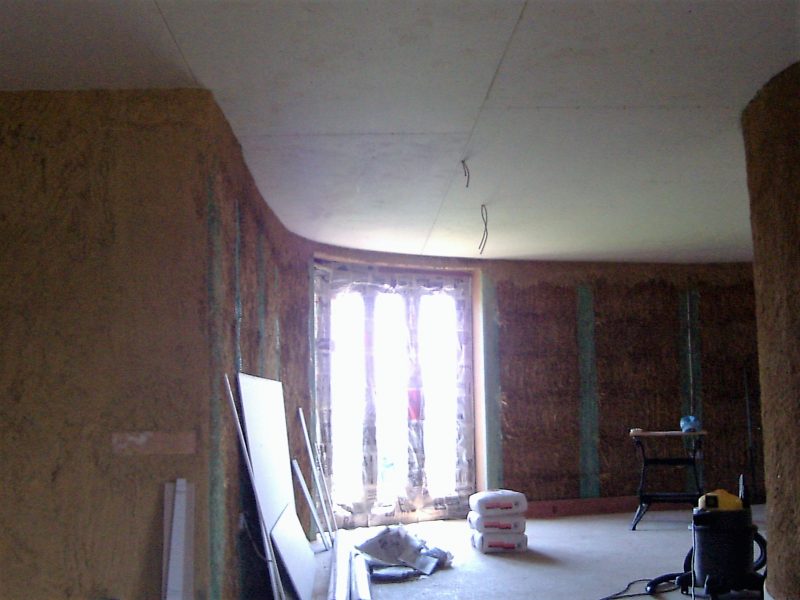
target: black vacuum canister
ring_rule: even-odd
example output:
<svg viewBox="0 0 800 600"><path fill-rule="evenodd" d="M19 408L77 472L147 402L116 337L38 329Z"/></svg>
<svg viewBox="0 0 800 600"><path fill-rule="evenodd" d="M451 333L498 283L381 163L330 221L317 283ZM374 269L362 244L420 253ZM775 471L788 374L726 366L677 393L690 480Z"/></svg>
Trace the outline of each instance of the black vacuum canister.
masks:
<svg viewBox="0 0 800 600"><path fill-rule="evenodd" d="M746 508L741 510L709 510L695 509L693 516L695 543L694 572L697 581L704 582L709 575L717 580L734 582L741 577L752 573L754 569L754 538L757 528L753 525L750 510Z"/></svg>

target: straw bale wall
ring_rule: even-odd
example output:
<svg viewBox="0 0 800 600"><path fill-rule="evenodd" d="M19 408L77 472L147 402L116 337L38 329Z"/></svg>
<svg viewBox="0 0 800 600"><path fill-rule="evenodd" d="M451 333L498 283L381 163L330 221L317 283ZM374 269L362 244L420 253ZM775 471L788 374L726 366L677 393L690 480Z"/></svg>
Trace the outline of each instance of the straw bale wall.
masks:
<svg viewBox="0 0 800 600"><path fill-rule="evenodd" d="M576 497L577 493L577 444L564 442L577 439L578 381L577 360L576 301L574 290L567 287L545 283L520 288L505 280L497 285L497 303L500 316L499 333L499 361L501 382L503 460L504 485L524 493L531 499Z"/></svg>
<svg viewBox="0 0 800 600"><path fill-rule="evenodd" d="M759 375L762 394L761 412L764 425L763 443L767 497L770 509L768 516L769 544L769 573L765 589L777 600L800 598L797 540L800 533L800 513L797 500L800 493L800 439L797 434L800 417L800 203L800 74L800 63L795 63L778 74L761 89L743 113L742 122L745 144L754 248L754 272L756 307L758 322Z"/></svg>
<svg viewBox="0 0 800 600"><path fill-rule="evenodd" d="M629 430L634 427L653 430L675 430L682 415L680 397L678 349L680 330L678 306L679 292L674 285L661 281L648 281L629 286L616 285L605 281L598 283L596 293L596 328L598 389L600 406L599 445L601 461L601 493L605 495L628 495L636 493L638 460L628 436ZM675 481L675 474L661 468L650 473L651 490L678 491L684 487L684 476ZM656 453L675 452L668 442L647 445Z"/></svg>
<svg viewBox="0 0 800 600"><path fill-rule="evenodd" d="M479 272L496 300L480 308L485 328L496 328L497 349L482 358L497 375L497 387L485 390L486 408L499 425L485 433L500 450L494 479L534 500L578 498L586 481L595 481L601 497L633 494L639 470L627 432L630 427L675 428L683 410L681 300L688 289L697 293L704 419L715 440L708 447L707 483L729 487L742 462L742 372L756 363L751 265L627 265L423 258L344 250L304 241L283 228L256 189L229 126L207 91L180 90L137 92L25 92L0 94L0 245L0 358L2 463L0 563L4 564L1 598L101 597L150 598L160 595L163 483L182 476L198 484L195 578L198 598L230 598L266 590L263 565L254 557L250 539L237 525L242 511L252 531L258 530L252 495L242 471L222 378L239 370L283 381L291 452L309 469L296 409L312 414L310 265L314 257ZM194 431L195 447L188 452L125 456L113 453L112 433L156 430L169 435ZM753 432L759 473L761 440L757 420ZM753 372L752 414L760 410ZM308 511L300 499L301 521L309 527Z"/></svg>

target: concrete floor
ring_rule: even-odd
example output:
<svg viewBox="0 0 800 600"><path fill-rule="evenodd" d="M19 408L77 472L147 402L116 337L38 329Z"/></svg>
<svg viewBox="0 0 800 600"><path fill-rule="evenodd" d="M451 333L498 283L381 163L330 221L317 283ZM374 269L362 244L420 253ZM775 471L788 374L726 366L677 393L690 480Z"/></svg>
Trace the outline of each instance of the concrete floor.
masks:
<svg viewBox="0 0 800 600"><path fill-rule="evenodd" d="M681 571L685 555L692 544L690 510L666 511L649 511L634 531L628 530L632 514L620 514L539 519L527 521L528 551L523 553L481 554L470 546L470 531L465 521L439 521L406 526L409 530L432 546L437 546L452 553L454 558L451 568L438 571L429 576L401 583L371 585L373 600L474 599L538 599L598 600L621 590L631 581L644 578L650 579L665 573ZM754 523L766 538L764 505L753 507ZM379 528L348 531L348 540L371 537ZM677 591L658 595L662 599L688 598ZM644 582L632 587L631 592L643 592Z"/></svg>

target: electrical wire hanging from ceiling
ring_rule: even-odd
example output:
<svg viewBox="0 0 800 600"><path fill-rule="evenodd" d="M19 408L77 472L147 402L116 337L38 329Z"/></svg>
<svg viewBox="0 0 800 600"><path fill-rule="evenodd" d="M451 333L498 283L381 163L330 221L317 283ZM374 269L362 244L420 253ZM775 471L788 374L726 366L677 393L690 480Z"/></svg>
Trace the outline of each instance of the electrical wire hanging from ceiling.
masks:
<svg viewBox="0 0 800 600"><path fill-rule="evenodd" d="M485 204L481 204L481 216L484 226L482 237L478 247L481 255L483 254L488 240L488 209ZM466 159L462 159L461 163L466 179L466 183L465 187L468 189L470 181L470 172L467 164Z"/></svg>
<svg viewBox="0 0 800 600"><path fill-rule="evenodd" d="M479 251L482 256L488 240L488 209L486 204L481 204L481 215L484 225L484 229L480 244L479 245Z"/></svg>

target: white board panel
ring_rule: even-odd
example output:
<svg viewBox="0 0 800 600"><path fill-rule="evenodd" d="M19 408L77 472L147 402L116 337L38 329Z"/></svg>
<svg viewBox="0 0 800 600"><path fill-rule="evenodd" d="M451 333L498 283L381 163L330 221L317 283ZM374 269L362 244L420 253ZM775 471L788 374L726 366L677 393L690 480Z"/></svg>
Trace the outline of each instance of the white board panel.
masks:
<svg viewBox="0 0 800 600"><path fill-rule="evenodd" d="M242 403L244 426L253 472L255 492L258 496L261 515L266 531L272 531L285 507L289 506L288 512L297 515L293 490L285 412L282 386L280 382L240 373L238 377L240 396Z"/></svg>
<svg viewBox="0 0 800 600"><path fill-rule="evenodd" d="M299 600L312 600L316 565L313 551L305 535L296 513L292 506L287 506L280 516L271 532L273 544L282 561L291 581Z"/></svg>
<svg viewBox="0 0 800 600"><path fill-rule="evenodd" d="M183 600L189 600L194 597L194 540L195 484L179 479L175 482L165 483L164 498L164 538L162 564L162 599L177 598Z"/></svg>

